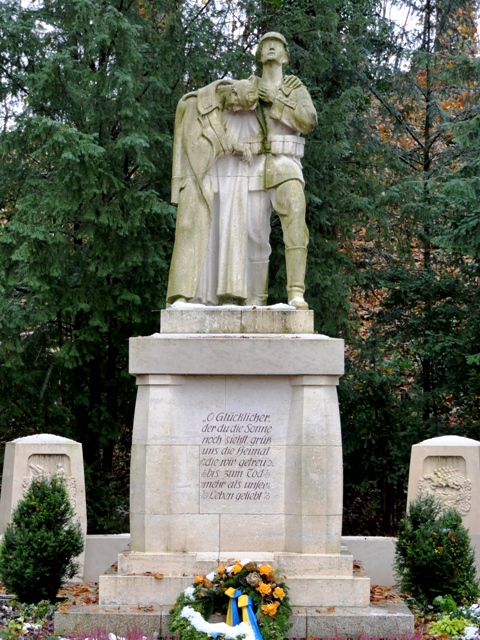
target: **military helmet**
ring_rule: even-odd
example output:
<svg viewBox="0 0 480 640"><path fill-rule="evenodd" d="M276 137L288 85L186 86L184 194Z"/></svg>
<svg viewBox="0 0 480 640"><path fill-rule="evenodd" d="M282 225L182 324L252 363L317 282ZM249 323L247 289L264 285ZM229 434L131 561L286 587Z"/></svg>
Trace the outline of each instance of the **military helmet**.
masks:
<svg viewBox="0 0 480 640"><path fill-rule="evenodd" d="M262 44L265 40L270 39L275 39L280 41L284 45L286 53L288 59L286 64L288 64L290 57L287 40L281 33L277 32L267 32L259 39L256 55L256 60L259 65L260 63L260 55L262 48Z"/></svg>

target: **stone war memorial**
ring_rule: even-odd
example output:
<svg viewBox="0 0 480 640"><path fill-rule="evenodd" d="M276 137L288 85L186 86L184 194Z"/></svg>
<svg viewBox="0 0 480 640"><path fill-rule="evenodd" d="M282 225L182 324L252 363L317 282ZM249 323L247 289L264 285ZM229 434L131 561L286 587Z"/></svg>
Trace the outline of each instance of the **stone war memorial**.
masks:
<svg viewBox="0 0 480 640"><path fill-rule="evenodd" d="M82 445L74 440L51 434L37 434L18 438L6 444L0 500L0 536L4 533L6 526L10 523L12 513L17 504L23 497L32 482L39 478L57 476L63 480L71 503L85 540L87 525L86 500ZM77 559L80 568L77 579L82 579L85 551Z"/></svg>
<svg viewBox="0 0 480 640"><path fill-rule="evenodd" d="M433 495L447 508L455 508L462 517L463 525L468 528L472 543L477 550L477 566L480 570L478 561L480 544L480 505L475 497L478 493L480 482L480 441L455 435L449 435L429 439L412 446L408 490L407 505L421 495Z"/></svg>
<svg viewBox="0 0 480 640"><path fill-rule="evenodd" d="M244 559L267 564L286 577L292 609L290 637L369 634L384 637L413 630L413 618L404 606L387 610L370 606L370 578L353 572L353 557L341 544L342 514L342 440L336 387L343 372L343 340L313 333L313 314L304 298L308 235L301 159L307 134L315 128L318 118L308 91L299 78L283 73L289 61L288 43L282 34L269 32L258 41L257 62L262 75L242 80L220 80L184 96L177 107L171 197L178 205L176 236L169 278L166 309L161 312L160 333L130 339L129 371L136 377L138 391L134 421L131 466L131 550L119 556L117 574L100 576L100 606L119 615L130 608L151 607L149 615L158 617L161 637L168 636L168 613L181 592L192 584L195 575L214 572L220 562L227 564ZM280 218L284 238L287 281L286 304L267 306L270 219L272 208Z"/></svg>

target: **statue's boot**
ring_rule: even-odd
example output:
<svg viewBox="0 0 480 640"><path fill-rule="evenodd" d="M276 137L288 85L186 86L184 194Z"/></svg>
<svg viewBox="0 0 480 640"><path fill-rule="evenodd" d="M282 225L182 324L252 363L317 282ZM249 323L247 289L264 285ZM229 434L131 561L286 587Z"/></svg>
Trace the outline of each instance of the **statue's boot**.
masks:
<svg viewBox="0 0 480 640"><path fill-rule="evenodd" d="M269 262L248 262L248 295L246 303L247 305L258 306L264 306L267 304L268 294L268 279Z"/></svg>
<svg viewBox="0 0 480 640"><path fill-rule="evenodd" d="M305 279L307 256L307 247L292 247L285 250L286 263L288 303L297 309L304 310L308 310L309 306L304 299L305 285Z"/></svg>

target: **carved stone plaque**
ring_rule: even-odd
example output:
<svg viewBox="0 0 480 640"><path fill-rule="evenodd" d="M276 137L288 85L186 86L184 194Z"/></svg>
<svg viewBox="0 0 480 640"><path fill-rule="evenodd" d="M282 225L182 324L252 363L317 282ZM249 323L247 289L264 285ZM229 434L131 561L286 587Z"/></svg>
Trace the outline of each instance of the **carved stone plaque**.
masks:
<svg viewBox="0 0 480 640"><path fill-rule="evenodd" d="M23 493L27 491L33 480L44 477L48 478L56 476L62 479L65 485L70 502L73 508L75 508L76 502L76 482L75 477L71 476L71 466L70 459L67 455L61 454L33 454L28 459L28 475L22 481Z"/></svg>
<svg viewBox="0 0 480 640"><path fill-rule="evenodd" d="M437 467L429 473L424 475L418 482L419 495L432 495L439 499L447 508L454 508L463 516L467 514L471 507L471 481L462 473L457 469L449 467Z"/></svg>

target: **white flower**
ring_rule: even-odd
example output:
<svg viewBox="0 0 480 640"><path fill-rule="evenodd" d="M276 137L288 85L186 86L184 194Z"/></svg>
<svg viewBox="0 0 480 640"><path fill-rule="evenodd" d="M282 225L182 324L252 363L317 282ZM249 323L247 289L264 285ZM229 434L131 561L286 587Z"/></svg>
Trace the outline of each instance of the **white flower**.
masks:
<svg viewBox="0 0 480 640"><path fill-rule="evenodd" d="M478 630L478 626L469 626L464 629L464 636L465 640L473 640L474 638L478 638L477 634Z"/></svg>
<svg viewBox="0 0 480 640"><path fill-rule="evenodd" d="M184 594L188 600L194 600L194 596L193 596L195 589L193 586L189 586L184 590Z"/></svg>
<svg viewBox="0 0 480 640"><path fill-rule="evenodd" d="M43 627L42 626L41 624L34 624L27 622L28 623L24 623L22 627L22 631L26 631L33 630Z"/></svg>
<svg viewBox="0 0 480 640"><path fill-rule="evenodd" d="M190 623L197 631L209 634L214 633L218 633L223 635L227 638L237 639L244 636L246 640L256 640L251 626L243 622L233 627L228 625L225 623L210 623L204 619L202 615L191 607L185 606L182 610L180 615L188 620Z"/></svg>

